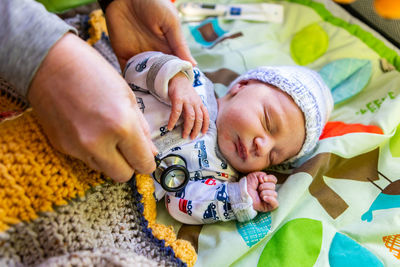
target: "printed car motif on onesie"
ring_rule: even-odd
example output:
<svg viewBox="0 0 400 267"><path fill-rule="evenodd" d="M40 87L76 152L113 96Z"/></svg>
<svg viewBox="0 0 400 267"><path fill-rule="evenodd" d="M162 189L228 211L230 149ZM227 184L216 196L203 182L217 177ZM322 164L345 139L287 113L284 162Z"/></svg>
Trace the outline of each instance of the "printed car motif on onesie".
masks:
<svg viewBox="0 0 400 267"><path fill-rule="evenodd" d="M200 181L204 184L207 179L214 179L216 178L212 175L202 175L204 174L200 171L195 171L193 176L190 177L191 180L196 181Z"/></svg>
<svg viewBox="0 0 400 267"><path fill-rule="evenodd" d="M139 107L139 108L142 112L143 113L144 113L145 107L143 100L143 98L139 97L137 97L137 103Z"/></svg>
<svg viewBox="0 0 400 267"><path fill-rule="evenodd" d="M217 157L221 162L220 166L221 166L222 169L227 169L228 165L226 161L219 150L217 146L215 146L214 151L215 149L215 154Z"/></svg>
<svg viewBox="0 0 400 267"><path fill-rule="evenodd" d="M232 207L231 209L231 204L229 203L229 199L228 195L226 191L226 186L225 184L221 184L218 189L215 196L216 200L220 201L224 203L223 207L224 211L223 216L224 214L225 219L227 219L227 221L230 217L230 214L233 214Z"/></svg>
<svg viewBox="0 0 400 267"><path fill-rule="evenodd" d="M171 148L171 152L176 152L174 151L182 150L182 148L178 146L176 147Z"/></svg>
<svg viewBox="0 0 400 267"><path fill-rule="evenodd" d="M175 197L180 198L184 198L185 196L185 188L182 188L179 192L178 190L175 194Z"/></svg>
<svg viewBox="0 0 400 267"><path fill-rule="evenodd" d="M213 222L217 220L219 220L219 216L218 218L216 210L216 205L214 203L210 203L205 211L203 215L203 222L205 223L209 223Z"/></svg>
<svg viewBox="0 0 400 267"><path fill-rule="evenodd" d="M199 167L203 169L209 167L209 162L207 158L206 146L204 142L204 140L199 140L201 141L197 141L194 147L194 148L198 149Z"/></svg>
<svg viewBox="0 0 400 267"><path fill-rule="evenodd" d="M202 183L206 184L207 185L213 186L216 185L216 180L213 176L212 178L208 178L203 180Z"/></svg>
<svg viewBox="0 0 400 267"><path fill-rule="evenodd" d="M220 172L216 172L217 176L225 179L229 179L229 174L228 173Z"/></svg>
<svg viewBox="0 0 400 267"><path fill-rule="evenodd" d="M202 172L200 171L195 171L193 176L190 177L192 180L197 181L201 180L203 177Z"/></svg>
<svg viewBox="0 0 400 267"><path fill-rule="evenodd" d="M130 87L132 91L137 92L141 92L146 94L150 94L150 92L149 91L138 86L132 83L128 83L128 84Z"/></svg>
<svg viewBox="0 0 400 267"><path fill-rule="evenodd" d="M194 77L193 87L201 86L203 84L200 80L200 75L201 75L199 70L195 69L193 69Z"/></svg>
<svg viewBox="0 0 400 267"><path fill-rule="evenodd" d="M170 131L167 129L167 125L160 127L160 136L163 136Z"/></svg>
<svg viewBox="0 0 400 267"><path fill-rule="evenodd" d="M147 66L147 62L149 59L150 58L146 58L146 59L136 65L135 70L138 72L142 72Z"/></svg>
<svg viewBox="0 0 400 267"><path fill-rule="evenodd" d="M190 216L192 215L192 211L193 205L192 207L192 202L191 200L181 199L179 201L179 210L184 213L189 215Z"/></svg>

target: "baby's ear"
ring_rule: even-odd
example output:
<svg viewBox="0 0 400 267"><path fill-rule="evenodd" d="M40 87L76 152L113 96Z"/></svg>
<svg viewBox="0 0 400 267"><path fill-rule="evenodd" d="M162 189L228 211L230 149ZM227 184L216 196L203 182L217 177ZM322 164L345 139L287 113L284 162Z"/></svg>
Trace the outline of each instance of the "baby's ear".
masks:
<svg viewBox="0 0 400 267"><path fill-rule="evenodd" d="M238 92L245 88L245 87L248 83L248 81L246 80L242 80L232 86L229 92L232 96L236 95Z"/></svg>

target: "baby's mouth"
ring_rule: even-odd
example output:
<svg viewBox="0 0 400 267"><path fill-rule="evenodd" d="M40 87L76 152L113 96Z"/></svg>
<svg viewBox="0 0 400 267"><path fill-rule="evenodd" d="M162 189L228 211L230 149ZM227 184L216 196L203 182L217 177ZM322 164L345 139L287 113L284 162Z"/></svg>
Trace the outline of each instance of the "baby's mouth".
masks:
<svg viewBox="0 0 400 267"><path fill-rule="evenodd" d="M242 142L241 141L240 137L239 136L236 144L236 146L237 152L240 158L244 161L246 161L247 157L247 152L246 148Z"/></svg>

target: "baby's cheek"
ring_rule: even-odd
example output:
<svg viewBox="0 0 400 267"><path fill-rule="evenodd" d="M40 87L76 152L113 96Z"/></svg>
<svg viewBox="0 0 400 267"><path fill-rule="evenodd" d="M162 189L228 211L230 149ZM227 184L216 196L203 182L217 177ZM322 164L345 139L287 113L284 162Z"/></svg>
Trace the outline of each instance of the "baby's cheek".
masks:
<svg viewBox="0 0 400 267"><path fill-rule="evenodd" d="M219 131L218 134L218 144L220 148L220 150L224 153L229 152L227 151L232 151L233 145L232 141L231 141L229 136L226 131Z"/></svg>

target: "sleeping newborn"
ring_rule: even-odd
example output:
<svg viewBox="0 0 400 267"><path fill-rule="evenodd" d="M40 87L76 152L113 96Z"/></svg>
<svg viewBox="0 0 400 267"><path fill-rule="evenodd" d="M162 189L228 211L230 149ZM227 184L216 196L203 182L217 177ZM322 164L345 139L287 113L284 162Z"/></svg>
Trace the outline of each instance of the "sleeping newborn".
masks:
<svg viewBox="0 0 400 267"><path fill-rule="evenodd" d="M315 71L300 66L264 66L249 71L232 82L226 95L218 99L215 97L213 85L198 68L192 68L191 64L176 57L158 52L145 52L130 59L124 72L124 77L136 94L138 104L150 126L151 136L160 153L160 159L169 155L177 155L184 159L190 178L186 186L177 192L167 192L155 181L157 201L164 197L168 212L177 220L187 224L198 224L232 220L246 221L255 217L258 212L267 212L278 207L276 187L277 177L262 171L270 166L294 161L312 152L316 145L333 107L333 100L329 89Z"/></svg>

